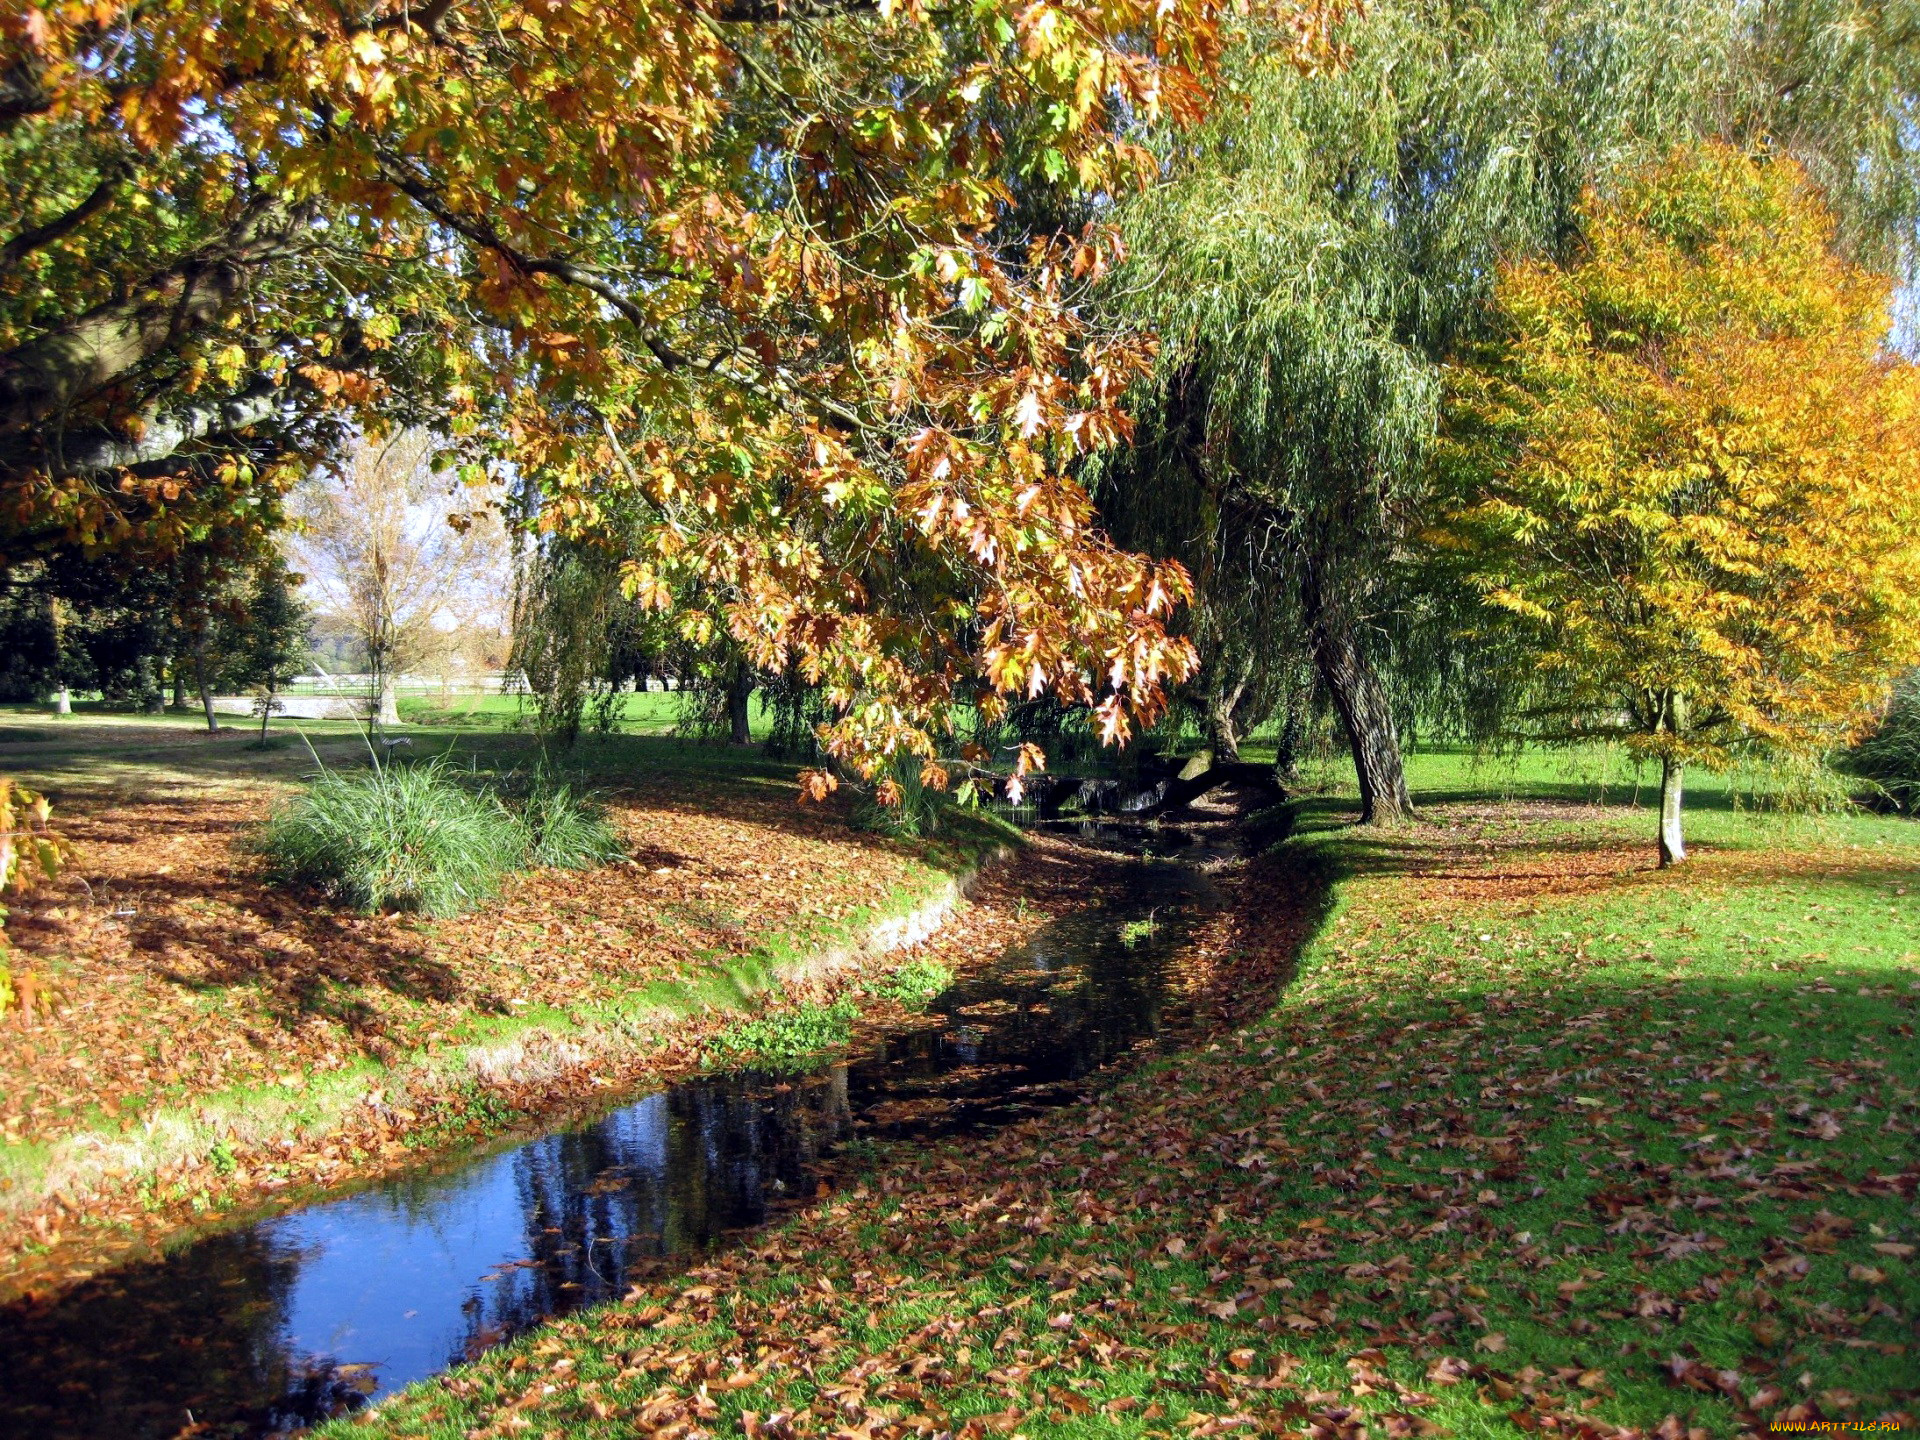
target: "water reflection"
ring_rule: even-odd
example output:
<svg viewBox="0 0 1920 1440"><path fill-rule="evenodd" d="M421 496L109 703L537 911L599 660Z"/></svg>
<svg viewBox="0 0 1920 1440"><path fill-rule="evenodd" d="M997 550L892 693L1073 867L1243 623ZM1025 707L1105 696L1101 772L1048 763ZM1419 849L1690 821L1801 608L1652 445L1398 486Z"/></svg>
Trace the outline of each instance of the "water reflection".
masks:
<svg viewBox="0 0 1920 1440"><path fill-rule="evenodd" d="M1146 863L1124 902L1090 908L1010 950L992 970L937 997L924 1019L853 1062L806 1077L739 1075L706 1077L636 1101L594 1123L202 1239L165 1258L101 1275L48 1306L0 1313L0 1437L150 1437L259 1435L294 1429L472 1356L546 1317L622 1294L634 1274L657 1269L813 1195L832 1145L855 1133L913 1137L1015 1119L1076 1093L1076 1082L1154 1034L1161 1021L1164 957L1182 936L1205 883L1191 867Z"/></svg>

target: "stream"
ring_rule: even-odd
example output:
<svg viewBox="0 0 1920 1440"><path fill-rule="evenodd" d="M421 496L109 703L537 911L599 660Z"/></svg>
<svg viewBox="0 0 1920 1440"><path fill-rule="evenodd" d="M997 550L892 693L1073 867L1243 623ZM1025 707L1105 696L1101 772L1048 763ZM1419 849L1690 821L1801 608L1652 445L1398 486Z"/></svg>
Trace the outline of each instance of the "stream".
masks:
<svg viewBox="0 0 1920 1440"><path fill-rule="evenodd" d="M625 1103L600 1118L188 1241L164 1256L105 1271L50 1301L0 1310L0 1437L41 1440L168 1440L183 1433L234 1440L291 1433L474 1356L552 1316L623 1295L636 1275L656 1275L822 1194L835 1153L872 1137L913 1140L1017 1120L1084 1094L1084 1078L1154 1041L1167 1007L1166 962L1215 895L1201 868L1166 856L1201 850L1184 831L1084 824L1081 843L1140 856L1124 897L1058 919L934 999L923 1017L843 1061L802 1076L741 1072L701 1076Z"/></svg>

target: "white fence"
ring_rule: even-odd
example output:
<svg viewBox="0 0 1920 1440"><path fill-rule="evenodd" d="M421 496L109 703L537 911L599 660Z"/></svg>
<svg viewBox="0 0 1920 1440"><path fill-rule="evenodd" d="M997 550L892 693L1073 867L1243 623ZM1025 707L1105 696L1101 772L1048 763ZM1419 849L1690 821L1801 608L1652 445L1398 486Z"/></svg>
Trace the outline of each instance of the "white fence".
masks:
<svg viewBox="0 0 1920 1440"><path fill-rule="evenodd" d="M371 711L371 702L365 695L301 694L276 694L273 714L276 718L365 720ZM214 696L211 703L216 714L258 716L258 699L252 696Z"/></svg>

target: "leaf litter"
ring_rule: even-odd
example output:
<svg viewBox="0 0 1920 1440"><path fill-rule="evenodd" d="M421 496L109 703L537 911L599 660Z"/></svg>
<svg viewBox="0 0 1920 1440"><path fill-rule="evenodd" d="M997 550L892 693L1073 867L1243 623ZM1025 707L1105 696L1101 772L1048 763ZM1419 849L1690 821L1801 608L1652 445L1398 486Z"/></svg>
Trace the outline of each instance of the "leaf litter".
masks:
<svg viewBox="0 0 1920 1440"><path fill-rule="evenodd" d="M1710 935L1715 911L1744 919L1757 903L1816 916L1892 886L1885 856L1840 846L1704 853L1689 872L1663 875L1566 808L1478 808L1402 834L1309 844L1255 861L1234 884L1238 903L1195 942L1189 985L1217 1038L1144 1068L1077 1106L990 1135L889 1150L787 1226L672 1280L639 1283L623 1304L570 1318L346 1423L337 1433L403 1436L1027 1436L1286 1434L1322 1440L1528 1432L1626 1440L1695 1440L1826 1421L1913 1423L1916 1231L1915 917L1904 911L1856 966L1779 962L1813 931Z"/></svg>

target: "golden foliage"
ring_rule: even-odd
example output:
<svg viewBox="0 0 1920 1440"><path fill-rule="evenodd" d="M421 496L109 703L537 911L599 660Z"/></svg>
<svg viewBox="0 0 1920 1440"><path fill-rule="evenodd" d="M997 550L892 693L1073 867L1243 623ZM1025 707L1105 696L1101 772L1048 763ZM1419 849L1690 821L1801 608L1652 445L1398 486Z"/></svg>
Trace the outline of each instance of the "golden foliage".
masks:
<svg viewBox="0 0 1920 1440"><path fill-rule="evenodd" d="M0 776L0 893L26 891L37 879L53 879L70 858L69 846L49 828L51 803L42 795L17 784L10 777ZM8 966L0 963L0 1015L17 1004L30 1015L37 997L45 1004L44 986L32 972L15 978ZM0 905L0 959L4 959L9 948L4 929L7 910Z"/></svg>
<svg viewBox="0 0 1920 1440"><path fill-rule="evenodd" d="M1817 752L1857 731L1883 701L1890 672L1920 660L1920 375L1887 350L1889 283L1836 254L1832 219L1796 165L1709 146L1682 150L1633 177L1613 199L1588 198L1584 247L1571 264L1513 264L1497 285L1506 333L1480 366L1452 371L1446 460L1457 504L1427 539L1457 561L1491 604L1520 621L1535 643L1545 708L1625 733L1636 747L1677 759L1725 760L1727 745L1754 738L1787 752Z"/></svg>

